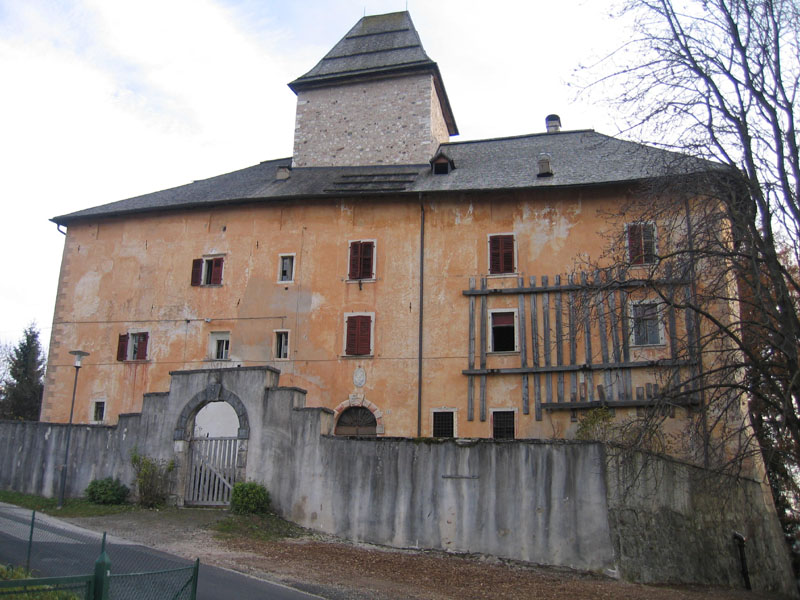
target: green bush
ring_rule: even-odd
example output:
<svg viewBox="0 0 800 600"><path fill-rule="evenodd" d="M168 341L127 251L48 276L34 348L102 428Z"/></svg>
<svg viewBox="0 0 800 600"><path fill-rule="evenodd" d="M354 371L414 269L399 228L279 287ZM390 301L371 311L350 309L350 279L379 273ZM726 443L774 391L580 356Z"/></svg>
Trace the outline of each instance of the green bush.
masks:
<svg viewBox="0 0 800 600"><path fill-rule="evenodd" d="M271 503L269 494L264 486L255 482L250 482L244 483L240 482L234 484L231 500L231 511L237 514L254 514L265 513L270 510Z"/></svg>
<svg viewBox="0 0 800 600"><path fill-rule="evenodd" d="M93 480L86 489L85 493L88 500L96 504L109 504L113 505L125 503L130 492L129 488L116 479L109 477L108 478L97 480Z"/></svg>
<svg viewBox="0 0 800 600"><path fill-rule="evenodd" d="M156 507L165 504L169 493L170 483L170 475L174 468L174 462L159 460L139 454L135 447L131 453L131 461L134 471L139 504L148 508Z"/></svg>

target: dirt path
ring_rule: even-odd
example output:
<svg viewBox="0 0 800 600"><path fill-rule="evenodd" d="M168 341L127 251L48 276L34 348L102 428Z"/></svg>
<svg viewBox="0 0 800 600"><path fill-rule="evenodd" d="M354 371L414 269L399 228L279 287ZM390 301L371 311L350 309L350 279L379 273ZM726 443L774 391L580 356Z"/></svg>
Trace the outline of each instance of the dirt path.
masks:
<svg viewBox="0 0 800 600"><path fill-rule="evenodd" d="M190 558L199 557L201 561L277 581L336 600L445 600L482 599L503 600L535 598L545 600L679 600L711 599L774 600L780 597L736 590L695 587L663 587L635 585L585 573L513 563L485 557L448 555L438 552L399 550L349 543L324 536L319 536L270 542L218 539L210 528L213 523L227 516L225 511L194 509L168 509L159 511L140 511L104 517L67 519L73 523Z"/></svg>

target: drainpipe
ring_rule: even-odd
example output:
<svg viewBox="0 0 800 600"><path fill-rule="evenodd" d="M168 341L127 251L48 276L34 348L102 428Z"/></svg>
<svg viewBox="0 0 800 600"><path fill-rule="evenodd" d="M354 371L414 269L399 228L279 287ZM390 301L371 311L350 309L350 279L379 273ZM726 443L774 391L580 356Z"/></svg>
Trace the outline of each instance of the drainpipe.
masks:
<svg viewBox="0 0 800 600"><path fill-rule="evenodd" d="M733 537L738 547L741 571L743 578L746 590L752 590L745 552L745 546L747 539L740 533L733 531Z"/></svg>
<svg viewBox="0 0 800 600"><path fill-rule="evenodd" d="M418 341L418 384L417 407L417 437L421 437L422 415L422 378L423 356L423 316L424 310L423 306L424 292L424 239L425 213L422 192L419 192L419 199L421 215L420 228L420 256L419 279L419 318Z"/></svg>

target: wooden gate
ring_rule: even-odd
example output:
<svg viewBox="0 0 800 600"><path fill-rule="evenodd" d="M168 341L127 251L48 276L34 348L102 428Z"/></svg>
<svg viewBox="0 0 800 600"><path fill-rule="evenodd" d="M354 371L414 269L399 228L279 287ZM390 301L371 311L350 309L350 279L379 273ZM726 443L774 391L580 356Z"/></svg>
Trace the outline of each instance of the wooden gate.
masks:
<svg viewBox="0 0 800 600"><path fill-rule="evenodd" d="M190 441L190 467L185 500L186 504L202 506L224 506L229 505L237 467L238 439L234 437L222 437L218 438L201 438Z"/></svg>

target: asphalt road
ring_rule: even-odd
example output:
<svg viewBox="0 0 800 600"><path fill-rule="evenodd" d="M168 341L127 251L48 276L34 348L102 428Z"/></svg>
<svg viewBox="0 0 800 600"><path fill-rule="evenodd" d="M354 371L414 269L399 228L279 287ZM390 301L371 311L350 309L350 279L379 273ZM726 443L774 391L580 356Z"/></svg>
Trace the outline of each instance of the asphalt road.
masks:
<svg viewBox="0 0 800 600"><path fill-rule="evenodd" d="M37 514L30 557L30 567L35 576L47 577L88 574L94 571L94 563L101 551L101 535L43 514ZM317 600L321 597L224 569L200 563L197 599L204 600ZM111 574L124 574L171 570L191 566L192 561L117 538L108 537L106 551L111 561ZM32 512L0 502L0 564L24 565L26 562ZM171 574L146 578L119 578L132 582L145 582L151 594L159 579L170 578ZM129 594L133 597L144 597L134 590Z"/></svg>

